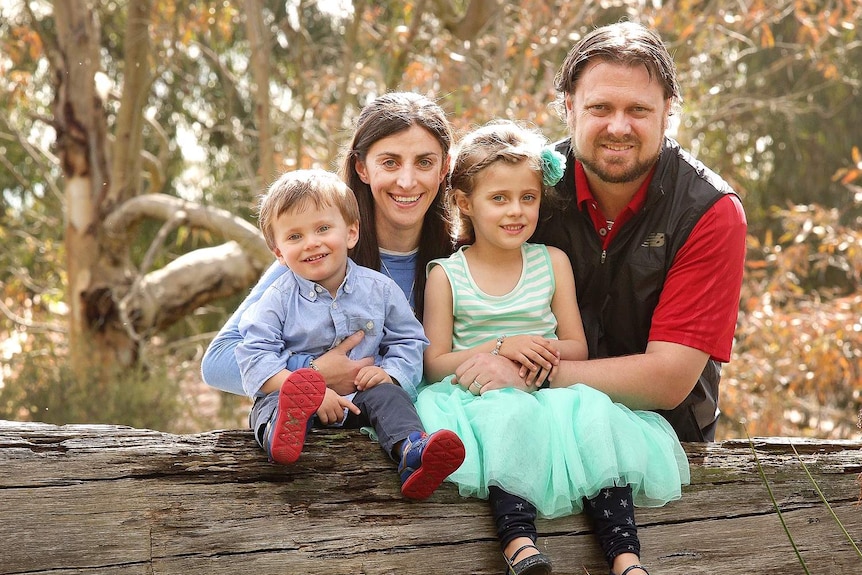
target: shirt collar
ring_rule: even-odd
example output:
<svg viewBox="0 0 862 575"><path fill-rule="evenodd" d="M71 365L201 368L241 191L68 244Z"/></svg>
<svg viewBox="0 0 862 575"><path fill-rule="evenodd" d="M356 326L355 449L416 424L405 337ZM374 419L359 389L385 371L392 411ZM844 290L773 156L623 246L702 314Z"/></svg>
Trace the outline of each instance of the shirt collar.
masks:
<svg viewBox="0 0 862 575"><path fill-rule="evenodd" d="M302 297L310 301L314 301L321 295L328 294L328 290L322 286L298 275L294 273L294 277ZM336 295L342 291L346 294L352 293L354 289L354 282L356 275L356 264L348 257L345 277L336 293Z"/></svg>
<svg viewBox="0 0 862 575"><path fill-rule="evenodd" d="M595 199L591 191L582 162L575 160L575 174L576 200L581 209L585 209L585 202L593 202ZM644 181L626 207L623 213L628 212L628 215L634 214L641 210L646 202L648 189L656 169L654 165L648 176Z"/></svg>

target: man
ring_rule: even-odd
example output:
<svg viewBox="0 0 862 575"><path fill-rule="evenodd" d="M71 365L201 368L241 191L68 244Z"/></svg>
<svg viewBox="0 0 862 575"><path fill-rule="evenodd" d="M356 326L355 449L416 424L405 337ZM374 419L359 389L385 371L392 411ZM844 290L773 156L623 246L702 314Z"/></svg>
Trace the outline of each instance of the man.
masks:
<svg viewBox="0 0 862 575"><path fill-rule="evenodd" d="M578 302L587 338L590 359L582 361L558 361L545 385L566 386L581 382L600 390L629 408L659 411L671 423L681 441L713 441L719 412L717 402L721 362L728 362L735 328L744 262L746 219L739 199L729 185L665 136L669 119L681 100L673 61L658 35L638 24L625 22L593 30L570 51L555 80L571 136L555 146L567 159L566 171L556 188L567 204L545 212L531 241L557 246L568 254L574 271ZM641 575L648 572L639 562L640 548L635 529L630 529L632 546L625 550L611 548L611 532L634 525L630 486L606 489L611 500L625 502L617 514L596 514L588 501L585 506L614 575ZM482 384L482 392L511 385L530 391L544 382L546 370L526 376L526 370L500 355L480 354L463 363L455 372L459 385ZM520 509L525 522L535 518L535 507L511 495L508 507Z"/></svg>
<svg viewBox="0 0 862 575"><path fill-rule="evenodd" d="M561 248L569 255L575 274L577 295L588 341L590 360L559 362L549 380L554 387L584 382L631 408L660 411L670 422L682 441L711 441L715 434L720 364L729 360L737 316L744 261L746 222L741 202L729 185L665 136L669 119L681 102L674 64L659 36L639 24L622 22L594 30L570 51L556 79L570 136L555 147L567 157L566 172L556 188L568 204L545 214L532 240ZM504 358L477 356L457 370L458 381L490 383L484 390L517 384L516 366Z"/></svg>

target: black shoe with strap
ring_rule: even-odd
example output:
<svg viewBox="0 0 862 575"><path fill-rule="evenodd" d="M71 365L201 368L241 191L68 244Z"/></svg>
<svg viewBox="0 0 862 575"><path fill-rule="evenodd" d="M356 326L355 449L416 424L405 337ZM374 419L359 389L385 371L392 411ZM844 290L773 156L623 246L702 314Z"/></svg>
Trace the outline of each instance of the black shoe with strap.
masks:
<svg viewBox="0 0 862 575"><path fill-rule="evenodd" d="M538 550L535 544L528 544L519 548L512 554L511 558L504 556L508 567L505 575L550 575L552 572L552 564L550 558L540 552L536 554L516 562L517 558L522 551L532 548Z"/></svg>
<svg viewBox="0 0 862 575"><path fill-rule="evenodd" d="M629 572L635 569L639 569L643 571L646 575L650 575L646 568L642 565L638 564L634 564L624 569L620 575L629 575ZM612 569L609 575L615 575Z"/></svg>

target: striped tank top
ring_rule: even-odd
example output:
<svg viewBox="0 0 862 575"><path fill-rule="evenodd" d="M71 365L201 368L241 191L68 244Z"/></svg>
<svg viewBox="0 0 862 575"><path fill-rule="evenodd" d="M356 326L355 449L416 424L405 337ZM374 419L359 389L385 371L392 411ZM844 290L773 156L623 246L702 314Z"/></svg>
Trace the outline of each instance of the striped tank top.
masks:
<svg viewBox="0 0 862 575"><path fill-rule="evenodd" d="M545 245L525 243L521 246L523 266L519 281L513 290L502 296L487 295L477 286L470 273L464 252L470 247L465 245L449 257L432 261L428 265L428 271L435 265L441 265L448 277L453 291L453 351L468 349L499 336L526 334L537 335L550 339L557 339L556 332L557 322L550 306L555 290L555 282L551 260Z"/></svg>

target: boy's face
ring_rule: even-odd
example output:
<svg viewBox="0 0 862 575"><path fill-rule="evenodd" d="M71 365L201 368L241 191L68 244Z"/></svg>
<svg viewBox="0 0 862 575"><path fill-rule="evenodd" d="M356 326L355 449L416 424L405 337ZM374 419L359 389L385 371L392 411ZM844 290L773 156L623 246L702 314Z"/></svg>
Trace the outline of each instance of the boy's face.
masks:
<svg viewBox="0 0 862 575"><path fill-rule="evenodd" d="M274 253L280 262L288 267L299 276L319 284L334 294L345 278L348 250L356 245L359 235L359 222L347 225L338 207L330 206L319 209L311 205L306 209L297 209L284 212L274 221L272 226L276 247Z"/></svg>

